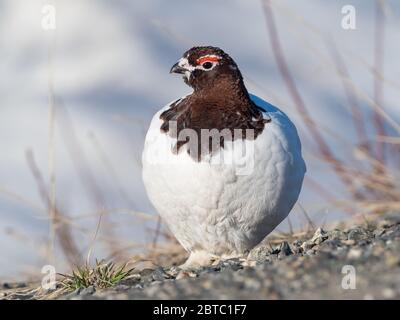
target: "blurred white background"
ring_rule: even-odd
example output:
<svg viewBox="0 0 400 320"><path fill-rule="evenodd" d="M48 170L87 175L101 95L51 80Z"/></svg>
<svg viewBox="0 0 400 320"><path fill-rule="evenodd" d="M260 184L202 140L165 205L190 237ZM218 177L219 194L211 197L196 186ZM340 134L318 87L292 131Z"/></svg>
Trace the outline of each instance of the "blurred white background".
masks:
<svg viewBox="0 0 400 320"><path fill-rule="evenodd" d="M144 222L132 212L156 214L145 193L141 178L140 158L146 129L153 114L166 103L190 92L181 79L167 72L184 51L195 45L212 45L221 47L236 60L244 76L248 90L278 106L292 118L299 130L308 167L308 177L299 201L316 224L347 217L343 210L330 204L327 196L312 181L316 181L336 199L346 199L346 190L334 174L315 154L315 147L289 95L275 62L269 39L262 3L258 0L206 1L160 0L142 1L114 0L49 1L39 0L0 0L0 277L15 278L22 272L40 272L41 266L47 263L46 250L49 240L49 222L47 209L39 194L37 183L27 162L26 151L31 150L45 185L49 187L53 150L56 198L60 210L69 217L75 217L73 231L82 255L87 252L98 222L97 212L103 207L115 213L107 215L108 223L100 226L100 234L111 237L118 236L120 243L144 243L150 241L148 228L155 226L153 221ZM344 60L353 82L359 91L371 98L373 94L373 86L375 1L272 0L280 40L287 62L307 108L318 123L331 147L339 157L346 152L351 153L352 143L356 138L349 107L327 41L332 40ZM384 1L385 14L384 55L384 109L399 121L400 75L400 1ZM42 9L45 4L56 5L56 31L44 31L41 24L43 17ZM348 4L356 8L356 30L344 30L341 25L343 6ZM55 122L50 119L49 94L51 85L57 98ZM372 108L360 98L360 106L366 111L365 125L370 131ZM297 206L290 216L294 225L300 225L305 221ZM93 255L100 258L108 249L98 245ZM53 122L55 130L54 140L50 135ZM287 220L279 228L287 228ZM64 256L58 253L61 265Z"/></svg>

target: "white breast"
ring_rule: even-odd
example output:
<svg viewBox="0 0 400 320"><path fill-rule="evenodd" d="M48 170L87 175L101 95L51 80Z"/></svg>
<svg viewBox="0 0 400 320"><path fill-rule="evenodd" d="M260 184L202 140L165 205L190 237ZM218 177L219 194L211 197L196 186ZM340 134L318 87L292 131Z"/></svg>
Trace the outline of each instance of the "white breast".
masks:
<svg viewBox="0 0 400 320"><path fill-rule="evenodd" d="M285 114L275 107L251 94L251 99L259 106L267 110L267 115L272 121L266 124L262 133L254 141L246 140L236 140L233 144L201 162L195 162L183 149L178 155L171 153L171 146L177 141L160 132L161 121L158 116L170 106L168 105L161 110L153 118L146 137L143 155L143 179L149 198L170 229L186 250L190 251L199 249L215 254L243 253L256 245L280 223L289 213L298 198L306 169L301 153L301 144L295 127ZM242 157L242 145L249 151ZM234 161L221 161L221 155L226 159L230 158Z"/></svg>

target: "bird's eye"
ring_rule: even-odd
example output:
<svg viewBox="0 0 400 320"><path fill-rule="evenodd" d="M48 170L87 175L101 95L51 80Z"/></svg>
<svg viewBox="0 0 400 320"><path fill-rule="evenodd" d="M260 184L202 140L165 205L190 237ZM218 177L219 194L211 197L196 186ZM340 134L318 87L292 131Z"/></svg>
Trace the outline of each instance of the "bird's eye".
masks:
<svg viewBox="0 0 400 320"><path fill-rule="evenodd" d="M212 62L204 62L202 65L204 69L209 69L213 66Z"/></svg>

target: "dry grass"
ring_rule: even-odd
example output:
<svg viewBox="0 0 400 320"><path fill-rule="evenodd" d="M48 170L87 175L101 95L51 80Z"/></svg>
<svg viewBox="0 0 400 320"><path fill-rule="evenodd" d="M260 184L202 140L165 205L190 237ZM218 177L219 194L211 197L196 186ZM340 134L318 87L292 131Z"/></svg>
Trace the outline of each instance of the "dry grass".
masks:
<svg viewBox="0 0 400 320"><path fill-rule="evenodd" d="M372 213L377 214L391 210L398 210L400 206L400 186L397 179L400 175L399 166L399 158L389 162L390 155L399 153L399 144L400 126L386 111L384 107L383 93L384 78L383 74L384 22L385 12L384 7L385 1L376 1L375 12L375 36L373 40L375 44L375 65L373 69L374 79L374 99L369 98L350 78L346 64L339 51L332 41L328 41L332 62L342 83L345 95L352 115L354 128L359 141L345 154L340 158L332 150L323 134L329 133L320 128L305 103L297 87L284 54L275 21L273 10L275 2L268 0L262 0L269 38L274 57L290 96L316 148L313 152L318 155L319 160L328 164L347 190L350 198L346 203L339 199L331 199L329 193L324 191L324 187L314 180L312 182L316 187L316 192L324 193L324 197L345 207L349 213ZM360 100L371 108L375 133L370 136L376 136L373 140L367 138L365 123L371 116L360 108ZM392 127L392 131L396 132L398 136L387 136L388 127ZM316 31L319 28L311 28ZM321 41L325 41L321 36Z"/></svg>
<svg viewBox="0 0 400 320"><path fill-rule="evenodd" d="M73 270L71 275L59 274L64 278L59 282L62 287L70 291L86 288L93 286L96 288L103 289L111 287L128 278L133 272L134 268L127 269L127 263L119 266L112 262L96 261L95 267L91 267L87 264L82 267L77 267L76 270Z"/></svg>

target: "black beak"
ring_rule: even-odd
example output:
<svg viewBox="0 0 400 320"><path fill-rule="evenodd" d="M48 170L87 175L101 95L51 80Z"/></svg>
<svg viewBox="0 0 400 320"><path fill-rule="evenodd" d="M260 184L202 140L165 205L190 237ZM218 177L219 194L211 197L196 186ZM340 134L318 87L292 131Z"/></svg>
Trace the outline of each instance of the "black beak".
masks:
<svg viewBox="0 0 400 320"><path fill-rule="evenodd" d="M184 68L180 66L179 67L179 62L178 62L174 64L170 70L170 73L184 74L184 73L189 70L187 70Z"/></svg>

